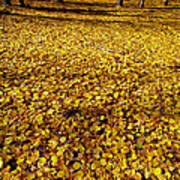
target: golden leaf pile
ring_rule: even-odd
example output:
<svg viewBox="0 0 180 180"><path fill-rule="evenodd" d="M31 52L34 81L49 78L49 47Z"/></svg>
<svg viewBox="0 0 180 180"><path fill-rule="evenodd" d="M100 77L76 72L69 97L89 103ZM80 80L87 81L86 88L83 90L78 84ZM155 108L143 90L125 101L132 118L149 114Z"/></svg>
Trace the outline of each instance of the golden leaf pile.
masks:
<svg viewBox="0 0 180 180"><path fill-rule="evenodd" d="M87 3L79 4L75 1L62 3L33 1L31 7L40 7L65 9L67 11L49 11L31 8L7 7L8 12L22 15L1 15L0 23L5 20L3 27L0 31L0 179L60 179L147 179L180 179L179 147L180 149L179 92L180 86L179 82L180 50L180 15L179 4L177 0L172 0L168 9L158 5L162 2L148 4L146 9L133 8L137 1L125 2L125 8L116 7L114 2L89 0L81 2L97 3L93 6Z"/></svg>

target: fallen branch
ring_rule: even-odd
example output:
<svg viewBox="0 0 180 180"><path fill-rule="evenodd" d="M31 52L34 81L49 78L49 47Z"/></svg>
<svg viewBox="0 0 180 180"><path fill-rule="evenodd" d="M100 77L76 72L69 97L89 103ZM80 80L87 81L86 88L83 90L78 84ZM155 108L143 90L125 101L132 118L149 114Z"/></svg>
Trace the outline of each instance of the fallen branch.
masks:
<svg viewBox="0 0 180 180"><path fill-rule="evenodd" d="M125 55L125 52L123 51L118 51L116 50L114 51L110 49L102 48L98 46L96 48L107 52L118 53L124 55Z"/></svg>

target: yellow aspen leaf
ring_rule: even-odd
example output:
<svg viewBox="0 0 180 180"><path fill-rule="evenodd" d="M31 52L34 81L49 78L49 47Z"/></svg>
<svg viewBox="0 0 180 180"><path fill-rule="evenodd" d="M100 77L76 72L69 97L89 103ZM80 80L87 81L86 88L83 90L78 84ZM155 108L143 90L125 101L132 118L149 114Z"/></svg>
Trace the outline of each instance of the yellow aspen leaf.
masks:
<svg viewBox="0 0 180 180"><path fill-rule="evenodd" d="M100 158L100 154L98 153L97 153L94 155L96 159Z"/></svg>
<svg viewBox="0 0 180 180"><path fill-rule="evenodd" d="M106 169L110 171L112 167L113 166L111 162L108 162L106 166Z"/></svg>
<svg viewBox="0 0 180 180"><path fill-rule="evenodd" d="M176 108L179 109L180 109L180 101L178 101L176 105Z"/></svg>
<svg viewBox="0 0 180 180"><path fill-rule="evenodd" d="M13 138L11 137L7 137L5 140L5 144L7 145L11 143L13 140Z"/></svg>
<svg viewBox="0 0 180 180"><path fill-rule="evenodd" d="M33 96L36 101L39 97L39 94L38 93L34 93Z"/></svg>
<svg viewBox="0 0 180 180"><path fill-rule="evenodd" d="M46 131L44 130L42 130L41 133L44 137L46 135Z"/></svg>
<svg viewBox="0 0 180 180"><path fill-rule="evenodd" d="M122 90L120 93L121 96L124 96L125 93L126 92Z"/></svg>
<svg viewBox="0 0 180 180"><path fill-rule="evenodd" d="M101 70L96 70L96 74L98 75L101 74Z"/></svg>
<svg viewBox="0 0 180 180"><path fill-rule="evenodd" d="M4 87L8 87L10 85L8 83L4 83L2 84Z"/></svg>
<svg viewBox="0 0 180 180"><path fill-rule="evenodd" d="M169 180L171 177L171 173L167 171L166 173L165 171L165 175Z"/></svg>
<svg viewBox="0 0 180 180"><path fill-rule="evenodd" d="M0 96L3 96L3 91L0 91Z"/></svg>
<svg viewBox="0 0 180 180"><path fill-rule="evenodd" d="M106 159L101 159L100 162L101 165L104 166L107 164Z"/></svg>
<svg viewBox="0 0 180 180"><path fill-rule="evenodd" d="M104 114L103 116L102 114L100 117L100 120L104 120L105 118Z"/></svg>
<svg viewBox="0 0 180 180"><path fill-rule="evenodd" d="M40 154L38 150L34 152L34 156L37 158L39 158Z"/></svg>
<svg viewBox="0 0 180 180"><path fill-rule="evenodd" d="M58 160L58 159L56 155L52 155L51 158L52 164L51 162L52 166L55 166L57 164Z"/></svg>
<svg viewBox="0 0 180 180"><path fill-rule="evenodd" d="M37 171L37 175L40 177L44 174L40 171Z"/></svg>
<svg viewBox="0 0 180 180"><path fill-rule="evenodd" d="M23 150L24 151L25 151L30 147L26 144L24 144L22 148Z"/></svg>
<svg viewBox="0 0 180 180"><path fill-rule="evenodd" d="M91 165L91 169L94 170L96 169L96 164L93 162Z"/></svg>
<svg viewBox="0 0 180 180"><path fill-rule="evenodd" d="M123 171L126 167L127 169L127 164L126 159L123 159L123 160L122 164L123 163L121 168Z"/></svg>
<svg viewBox="0 0 180 180"><path fill-rule="evenodd" d="M75 105L78 106L81 100L80 99L76 99L75 101Z"/></svg>
<svg viewBox="0 0 180 180"><path fill-rule="evenodd" d="M64 152L65 151L60 150L56 153L58 157L59 156L62 156Z"/></svg>
<svg viewBox="0 0 180 180"><path fill-rule="evenodd" d="M24 162L25 158L24 160L24 157L19 157L17 160L17 164L22 164L20 163Z"/></svg>
<svg viewBox="0 0 180 180"><path fill-rule="evenodd" d="M131 175L135 175L136 173L135 169L132 169L131 171Z"/></svg>
<svg viewBox="0 0 180 180"><path fill-rule="evenodd" d="M171 124L173 124L177 122L173 119L170 119L169 122Z"/></svg>
<svg viewBox="0 0 180 180"><path fill-rule="evenodd" d="M0 169L4 168L3 167L3 160L1 156L0 158Z"/></svg>
<svg viewBox="0 0 180 180"><path fill-rule="evenodd" d="M16 170L19 171L21 171L23 169L19 166L17 166Z"/></svg>
<svg viewBox="0 0 180 180"><path fill-rule="evenodd" d="M96 100L100 100L101 98L101 96L96 96Z"/></svg>
<svg viewBox="0 0 180 180"><path fill-rule="evenodd" d="M40 143L40 139L39 138L35 141L34 146L35 147L39 146Z"/></svg>
<svg viewBox="0 0 180 180"><path fill-rule="evenodd" d="M77 162L74 162L72 167L73 167L74 170L77 170L81 168L81 164L78 160Z"/></svg>
<svg viewBox="0 0 180 180"><path fill-rule="evenodd" d="M42 167L46 162L47 161L45 157L41 157L38 162L38 167Z"/></svg>
<svg viewBox="0 0 180 180"><path fill-rule="evenodd" d="M73 179L78 180L83 179L84 173L84 172L80 170L80 171L77 172L75 178Z"/></svg>
<svg viewBox="0 0 180 180"><path fill-rule="evenodd" d="M93 163L92 161L91 168L93 170L99 167L100 165L100 161L95 160Z"/></svg>
<svg viewBox="0 0 180 180"><path fill-rule="evenodd" d="M47 167L45 167L44 170L46 172L50 172L51 170L51 168Z"/></svg>
<svg viewBox="0 0 180 180"><path fill-rule="evenodd" d="M65 143L66 139L65 135L64 137L63 135L60 139L61 144L62 143Z"/></svg>
<svg viewBox="0 0 180 180"><path fill-rule="evenodd" d="M127 137L132 140L134 140L134 136L130 134L128 134Z"/></svg>
<svg viewBox="0 0 180 180"><path fill-rule="evenodd" d="M168 139L167 142L168 146L171 146L172 144L171 140Z"/></svg>
<svg viewBox="0 0 180 180"><path fill-rule="evenodd" d="M51 139L53 140L49 140L49 146L53 149L55 149L57 147L58 143L58 141Z"/></svg>
<svg viewBox="0 0 180 180"><path fill-rule="evenodd" d="M169 170L172 172L175 168L176 167L170 166L169 165Z"/></svg>
<svg viewBox="0 0 180 180"><path fill-rule="evenodd" d="M35 118L35 120L40 126L43 122L43 115L42 114L38 114Z"/></svg>
<svg viewBox="0 0 180 180"><path fill-rule="evenodd" d="M160 176L162 171L161 169L162 168L155 168L154 167L153 172L158 178L159 174Z"/></svg>
<svg viewBox="0 0 180 180"><path fill-rule="evenodd" d="M142 142L139 140L138 139L136 146L138 149L141 149L143 146Z"/></svg>
<svg viewBox="0 0 180 180"><path fill-rule="evenodd" d="M124 113L121 111L119 111L119 116L123 116Z"/></svg>
<svg viewBox="0 0 180 180"><path fill-rule="evenodd" d="M108 158L113 158L113 154L111 153L109 153L108 156Z"/></svg>
<svg viewBox="0 0 180 180"><path fill-rule="evenodd" d="M92 95L88 94L87 96L88 100L90 100L94 97Z"/></svg>
<svg viewBox="0 0 180 180"><path fill-rule="evenodd" d="M144 134L145 130L143 125L141 128L141 133Z"/></svg>
<svg viewBox="0 0 180 180"><path fill-rule="evenodd" d="M65 174L64 171L60 170L62 171L60 171L57 173L57 177L62 178L63 178Z"/></svg>
<svg viewBox="0 0 180 180"><path fill-rule="evenodd" d="M132 129L133 127L132 128L132 123L129 123L128 127L126 128L128 129Z"/></svg>
<svg viewBox="0 0 180 180"><path fill-rule="evenodd" d="M111 151L115 154L117 154L118 150L119 149L115 146L116 147L112 147Z"/></svg>
<svg viewBox="0 0 180 180"><path fill-rule="evenodd" d="M27 177L28 180L33 180L34 179L36 175L34 174L28 174Z"/></svg>
<svg viewBox="0 0 180 180"><path fill-rule="evenodd" d="M31 163L35 160L31 157L29 157L26 161L27 164L33 164Z"/></svg>
<svg viewBox="0 0 180 180"><path fill-rule="evenodd" d="M137 157L135 153L133 151L131 158L133 160L137 159Z"/></svg>
<svg viewBox="0 0 180 180"><path fill-rule="evenodd" d="M115 174L119 174L121 169L120 168L119 166L116 166L113 171Z"/></svg>
<svg viewBox="0 0 180 180"><path fill-rule="evenodd" d="M148 179L149 178L151 173L146 169L148 168L145 168L145 174L144 174L146 179Z"/></svg>
<svg viewBox="0 0 180 180"><path fill-rule="evenodd" d="M173 154L171 152L170 154L169 152L168 157L173 158Z"/></svg>
<svg viewBox="0 0 180 180"><path fill-rule="evenodd" d="M115 92L114 95L113 95L115 99L117 99L119 95L119 93L117 92Z"/></svg>
<svg viewBox="0 0 180 180"><path fill-rule="evenodd" d="M55 109L49 109L47 113L49 115L53 114L54 110Z"/></svg>
<svg viewBox="0 0 180 180"><path fill-rule="evenodd" d="M44 91L43 94L43 96L46 96L50 93L48 91Z"/></svg>

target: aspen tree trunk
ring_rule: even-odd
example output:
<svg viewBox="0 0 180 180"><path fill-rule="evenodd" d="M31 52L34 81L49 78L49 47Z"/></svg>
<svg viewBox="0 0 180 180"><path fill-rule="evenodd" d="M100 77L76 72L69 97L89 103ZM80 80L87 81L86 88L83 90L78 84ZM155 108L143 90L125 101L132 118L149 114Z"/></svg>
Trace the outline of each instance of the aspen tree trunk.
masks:
<svg viewBox="0 0 180 180"><path fill-rule="evenodd" d="M117 5L119 6L123 6L123 0L117 0Z"/></svg>
<svg viewBox="0 0 180 180"><path fill-rule="evenodd" d="M163 5L167 6L168 4L168 0L164 0L163 3Z"/></svg>
<svg viewBox="0 0 180 180"><path fill-rule="evenodd" d="M142 9L144 6L144 0L140 0L139 5Z"/></svg>

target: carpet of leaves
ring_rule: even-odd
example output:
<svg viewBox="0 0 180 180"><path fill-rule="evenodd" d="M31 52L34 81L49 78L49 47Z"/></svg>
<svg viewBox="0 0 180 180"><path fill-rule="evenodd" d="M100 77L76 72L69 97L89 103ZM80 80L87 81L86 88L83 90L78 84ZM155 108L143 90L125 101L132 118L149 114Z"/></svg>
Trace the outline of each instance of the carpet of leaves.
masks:
<svg viewBox="0 0 180 180"><path fill-rule="evenodd" d="M0 179L83 179L87 180L98 179L180 179L180 123L178 115L180 107L179 94L180 85L179 81L180 77L179 71L180 57L180 7L178 1L172 0L169 8L164 8L154 1L145 9L136 8L135 1L127 1L124 8L115 7L112 3L108 4L100 0L93 6L87 3L79 4L72 0L68 3L60 4L50 1L31 1L31 7L23 8L19 6L5 7L10 14L1 14L0 21L0 144ZM38 7L54 8L52 12ZM19 1L11 1L16 5ZM58 9L66 9L66 11L58 11Z"/></svg>

